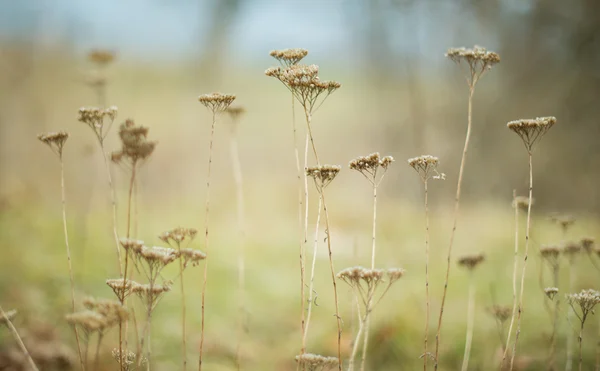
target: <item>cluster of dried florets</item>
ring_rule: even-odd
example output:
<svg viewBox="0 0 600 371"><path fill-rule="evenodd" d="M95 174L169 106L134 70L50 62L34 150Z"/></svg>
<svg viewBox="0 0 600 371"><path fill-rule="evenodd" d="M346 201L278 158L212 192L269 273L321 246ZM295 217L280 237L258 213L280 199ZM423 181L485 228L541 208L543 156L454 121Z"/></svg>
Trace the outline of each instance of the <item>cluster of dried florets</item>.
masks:
<svg viewBox="0 0 600 371"><path fill-rule="evenodd" d="M574 311L576 304L580 309L582 314L580 318L583 322L589 313L593 311L595 306L600 303L600 292L592 289L588 289L574 294L568 294L567 299L568 303L572 306Z"/></svg>
<svg viewBox="0 0 600 371"><path fill-rule="evenodd" d="M136 353L129 351L123 351L123 355L121 355L121 351L117 348L112 349L112 357L127 371L134 371L137 367L137 361L138 359ZM145 366L147 362L147 359L141 355L140 366Z"/></svg>
<svg viewBox="0 0 600 371"><path fill-rule="evenodd" d="M459 265L468 269L471 270L475 269L477 266L485 260L485 256L483 254L479 254L477 255L470 255L464 256L458 259L458 263Z"/></svg>
<svg viewBox="0 0 600 371"><path fill-rule="evenodd" d="M198 101L213 112L215 114L225 111L231 104L236 98L236 96L232 94L212 93L210 94L206 94L198 96Z"/></svg>
<svg viewBox="0 0 600 371"><path fill-rule="evenodd" d="M514 208L516 207L522 210L527 210L529 206L529 197L525 196L516 196L512 203L512 207ZM531 202L532 206L534 203L534 199L532 199Z"/></svg>
<svg viewBox="0 0 600 371"><path fill-rule="evenodd" d="M233 121L235 121L246 112L245 108L241 106L230 106L224 111L231 117Z"/></svg>
<svg viewBox="0 0 600 371"><path fill-rule="evenodd" d="M349 167L351 170L355 170L359 172L375 186L379 185L389 166L394 162L394 158L391 156L385 156L381 157L379 153L375 152L366 156L360 156L354 159L349 162ZM384 170L380 174L379 180L377 180L377 173L380 168Z"/></svg>
<svg viewBox="0 0 600 371"><path fill-rule="evenodd" d="M372 298L379 284L387 282L387 288L404 276L405 270L400 268L382 269L371 269L360 266L345 268L337 274L337 278L338 278L347 283L351 287L356 289L366 305Z"/></svg>
<svg viewBox="0 0 600 371"><path fill-rule="evenodd" d="M119 300L119 301L123 302L125 298L127 298L131 293L132 287L139 284L137 282L127 279L119 278L114 279L108 279L104 282L111 288Z"/></svg>
<svg viewBox="0 0 600 371"><path fill-rule="evenodd" d="M41 134L39 134L37 138L42 142L49 146L51 150L55 153L60 157L62 157L62 153L64 145L69 136L68 132L62 131L57 132L52 132Z"/></svg>
<svg viewBox="0 0 600 371"><path fill-rule="evenodd" d="M421 178L424 182L428 180L432 177L435 179L445 179L445 174L437 172L437 167L439 163L439 159L437 157L429 155L422 155L422 156L411 158L407 160L409 165L419 174Z"/></svg>
<svg viewBox="0 0 600 371"><path fill-rule="evenodd" d="M81 107L78 112L79 113L78 120L79 121L89 126L94 132L98 140L102 143L104 140L118 113L118 109L115 105L105 109L93 107ZM105 118L108 118L109 123L105 131Z"/></svg>
<svg viewBox="0 0 600 371"><path fill-rule="evenodd" d="M148 140L147 137L149 129L142 126L136 126L133 120L129 119L119 126L119 134L122 144L122 149L112 153L112 161L118 164L124 164L131 167L133 169L139 162L148 158L153 152L156 146L157 142Z"/></svg>
<svg viewBox="0 0 600 371"><path fill-rule="evenodd" d="M336 165L320 165L322 166L306 167L306 175L313 178L316 186L319 192L332 182L341 170L341 167Z"/></svg>
<svg viewBox="0 0 600 371"><path fill-rule="evenodd" d="M12 321L17 314L17 311L15 310L9 310L2 315L1 313L0 316L0 325L7 325L9 321Z"/></svg>
<svg viewBox="0 0 600 371"><path fill-rule="evenodd" d="M574 216L566 214L557 213L553 213L549 215L549 219L554 223L560 226L563 230L566 233L569 228L575 224L576 220Z"/></svg>
<svg viewBox="0 0 600 371"><path fill-rule="evenodd" d="M497 320L501 323L503 323L509 319L511 317L512 313L512 308L507 306L493 305L492 307L488 308L488 312Z"/></svg>
<svg viewBox="0 0 600 371"><path fill-rule="evenodd" d="M178 227L168 231L166 231L159 235L159 239L168 244L171 245L172 243L179 246L186 241L190 242L196 237L198 230L193 228L188 228Z"/></svg>
<svg viewBox="0 0 600 371"><path fill-rule="evenodd" d="M553 300L556 295L559 291L559 289L555 287L548 287L544 289L544 291L545 295L551 300Z"/></svg>
<svg viewBox="0 0 600 371"><path fill-rule="evenodd" d="M595 248L595 239L592 237L582 237L580 241L581 246L588 254L593 252Z"/></svg>
<svg viewBox="0 0 600 371"><path fill-rule="evenodd" d="M529 119L523 119L511 121L507 123L507 127L519 135L530 154L533 148L533 147L556 122L556 117L539 117L541 118Z"/></svg>
<svg viewBox="0 0 600 371"><path fill-rule="evenodd" d="M165 293L171 291L172 281L167 281L160 284L136 284L132 286L131 291L132 294L136 294L142 301L150 311L154 310L159 301Z"/></svg>
<svg viewBox="0 0 600 371"><path fill-rule="evenodd" d="M482 47L476 46L473 48L467 48L463 47L457 48L450 48L445 55L451 60L457 63L466 62L476 73L481 73L490 68L494 65L500 62L500 58L498 54L494 52L488 51Z"/></svg>
<svg viewBox="0 0 600 371"><path fill-rule="evenodd" d="M92 306L87 306L88 309L66 315L67 322L82 329L86 339L94 333L103 334L123 321L127 320L128 314L126 308L122 307L120 303L117 302L110 305L104 305L101 312Z"/></svg>
<svg viewBox="0 0 600 371"><path fill-rule="evenodd" d="M540 253L543 259L545 259L552 267L556 267L560 264L559 263L560 256L562 252L562 248L558 246L541 246L540 249Z"/></svg>
<svg viewBox="0 0 600 371"><path fill-rule="evenodd" d="M292 49L274 50L270 52L270 55L278 61L284 66L289 67L296 64L301 60L308 54L307 50L299 48L294 48Z"/></svg>
<svg viewBox="0 0 600 371"><path fill-rule="evenodd" d="M107 50L99 49L93 49L88 54L88 59L92 62L100 66L105 66L111 63L115 58L115 53L111 51Z"/></svg>
<svg viewBox="0 0 600 371"><path fill-rule="evenodd" d="M337 357L328 357L310 353L306 353L301 355L297 355L295 358L299 365L303 366L303 370L305 368L310 371L328 370L338 366L339 365L339 361Z"/></svg>

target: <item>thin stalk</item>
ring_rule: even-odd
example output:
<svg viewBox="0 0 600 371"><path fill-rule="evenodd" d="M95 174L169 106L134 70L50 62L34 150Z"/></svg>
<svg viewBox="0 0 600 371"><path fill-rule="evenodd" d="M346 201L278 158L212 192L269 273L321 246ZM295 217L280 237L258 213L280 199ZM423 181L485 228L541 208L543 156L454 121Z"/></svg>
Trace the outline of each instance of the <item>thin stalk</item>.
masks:
<svg viewBox="0 0 600 371"><path fill-rule="evenodd" d="M548 370L555 370L556 341L556 338L558 334L559 309L560 299L555 298L555 305L553 313L553 330L551 340L550 354L549 361ZM554 282L553 280L554 287L558 287L559 277L559 266L558 264L553 267L553 274Z"/></svg>
<svg viewBox="0 0 600 371"><path fill-rule="evenodd" d="M438 322L436 337L435 361L434 371L438 369L439 361L439 347L441 330L444 308L449 280L449 276L451 264L451 254L456 231L459 212L461 189L466 158L471 133L472 121L472 102L474 91L474 84L469 85L468 112L468 124L467 129L459 173L457 185L457 189L455 199L455 204L453 220L453 227L451 232L450 241L448 249L447 264L444 287Z"/></svg>
<svg viewBox="0 0 600 371"><path fill-rule="evenodd" d="M579 344L579 368L578 366L579 371L582 371L583 361L583 353L582 348L583 336L583 332L586 314L582 318L580 330L578 338Z"/></svg>
<svg viewBox="0 0 600 371"><path fill-rule="evenodd" d="M426 230L425 248L426 252L425 269L425 281L426 303L426 319L424 335L424 351L423 355L424 363L424 371L428 370L427 369L428 357L428 339L430 316L430 308L429 285L429 238L430 240L429 231L429 220L428 197L428 182L426 178L424 182L425 202L425 208Z"/></svg>
<svg viewBox="0 0 600 371"><path fill-rule="evenodd" d="M115 243L119 269L120 275L122 278L123 274L122 260L117 229L117 211L115 190L110 169L109 162L107 154L104 150L103 142L100 143L101 150L103 154L103 158L107 175L108 182L110 190L111 204L112 208L113 230L113 236Z"/></svg>
<svg viewBox="0 0 600 371"><path fill-rule="evenodd" d="M525 252L522 271L520 289L517 322L517 326L514 346L510 364L510 370L513 370L514 361L516 354L517 346L521 329L520 327L523 308L524 287L528 255L528 251L530 238L531 212L533 193L533 182L532 159L532 153L529 151L529 194L527 218L525 242Z"/></svg>
<svg viewBox="0 0 600 371"><path fill-rule="evenodd" d="M180 283L182 306L182 350L183 370L185 371L187 368L187 355L186 348L187 350L186 337L186 303L185 299L184 278L184 269L183 258L180 253L179 262L180 268ZM180 243L177 243L177 248L181 253Z"/></svg>
<svg viewBox="0 0 600 371"><path fill-rule="evenodd" d="M597 336L596 352L596 356L595 371L600 371L600 324L598 327L599 331L598 338Z"/></svg>
<svg viewBox="0 0 600 371"><path fill-rule="evenodd" d="M363 348L361 358L361 371L365 370L367 354L370 325L371 316L370 316L372 309L372 297L374 293L372 291L369 296L370 296L369 301L368 299L365 315L365 320L363 340ZM373 291L375 288L373 285Z"/></svg>
<svg viewBox="0 0 600 371"><path fill-rule="evenodd" d="M99 360L99 353L101 345L101 343L103 339L103 335L101 332L98 337L98 339L95 352L94 361L94 371L96 371L98 370Z"/></svg>
<svg viewBox="0 0 600 371"><path fill-rule="evenodd" d="M66 193L65 188L64 165L62 154L59 155L61 167L61 198L62 210L63 230L65 239L65 243L67 255L69 273L71 289L71 296L72 312L75 313L75 303L74 282L72 265L68 233L67 225L66 212ZM80 340L78 331L77 326L73 326L75 334L77 345L78 353L82 370L85 370L85 365L82 356Z"/></svg>
<svg viewBox="0 0 600 371"><path fill-rule="evenodd" d="M23 342L16 329L0 305L0 315L6 320L6 324L9 329L22 352L25 356L32 370L39 371L32 358L29 352L25 346Z"/></svg>
<svg viewBox="0 0 600 371"><path fill-rule="evenodd" d="M308 178L305 171L304 172L304 224L304 231L303 240L301 243L300 254L301 276L301 307L302 337L302 345L301 354L305 354L306 350L305 336L306 330L305 307L305 264L306 266L305 257L305 252L308 239L308 219L309 205L308 201L309 197L308 190ZM305 139L304 164L304 170L308 167L309 134L307 132Z"/></svg>
<svg viewBox="0 0 600 371"><path fill-rule="evenodd" d="M508 352L509 347L514 323L517 304L517 280L518 260L519 238L519 209L516 203L516 190L513 190L513 200L515 211L515 247L514 251L513 274L512 286L513 290L513 304L510 324L509 326L505 349L504 349L502 361L501 366L501 370L504 365Z"/></svg>
<svg viewBox="0 0 600 371"><path fill-rule="evenodd" d="M321 219L322 201L322 197L319 197L318 210L314 237L313 258L311 268L311 273L309 285L309 289L308 310L306 318L305 329L303 340L303 344L306 344L307 340L308 334L314 299L313 298L314 283L315 271L318 248L319 231L320 227Z"/></svg>
<svg viewBox="0 0 600 371"><path fill-rule="evenodd" d="M566 353L567 351L566 360L566 364L565 371L571 371L573 367L573 334L568 331L567 336ZM574 292L575 281L576 277L576 271L574 266L575 258L574 256L569 259L569 292ZM571 323L573 316L573 311L567 311L567 322Z"/></svg>
<svg viewBox="0 0 600 371"><path fill-rule="evenodd" d="M375 269L375 263L376 241L376 229L377 201L377 186L374 178L373 183L373 215L372 238L372 250L371 265L371 269Z"/></svg>
<svg viewBox="0 0 600 371"><path fill-rule="evenodd" d="M210 188L210 183L213 148L214 137L216 122L216 113L213 111L209 149L209 155L207 175L207 186L205 206L205 248L207 255L205 262L201 302L201 336L199 350L199 371L202 371L202 365L205 330L205 301L208 272L208 261L209 239L209 232Z"/></svg>
<svg viewBox="0 0 600 371"><path fill-rule="evenodd" d="M467 371L472 343L474 328L474 320L475 298L475 282L473 278L473 273L470 271L469 284L468 304L468 308L467 319L468 319L467 328L466 340L462 366L461 371Z"/></svg>
<svg viewBox="0 0 600 371"><path fill-rule="evenodd" d="M353 344L350 360L349 359L348 371L354 371L354 361L356 357L362 336L363 331L365 322L365 318L362 317L360 311L360 306L358 300L358 296L355 292L354 298L355 296L356 302L357 313L359 321L359 328Z"/></svg>

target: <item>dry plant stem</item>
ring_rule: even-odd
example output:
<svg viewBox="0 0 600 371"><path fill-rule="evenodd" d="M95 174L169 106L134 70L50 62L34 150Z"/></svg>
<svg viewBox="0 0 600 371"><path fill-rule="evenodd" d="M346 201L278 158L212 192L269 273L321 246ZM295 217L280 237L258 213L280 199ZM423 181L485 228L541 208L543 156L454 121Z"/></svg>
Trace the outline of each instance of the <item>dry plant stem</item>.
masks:
<svg viewBox="0 0 600 371"><path fill-rule="evenodd" d="M455 204L453 220L453 227L451 232L450 241L448 249L447 264L444 287L437 328L436 339L435 358L434 356L435 364L434 369L437 370L439 363L439 346L441 329L445 303L447 292L451 262L451 256L459 212L461 189L466 158L471 133L472 119L472 102L474 91L474 86L472 83L469 88L468 109L468 123L463 152L460 166L455 199Z"/></svg>
<svg viewBox="0 0 600 371"><path fill-rule="evenodd" d="M348 367L348 371L354 371L354 361L358 352L358 350L364 327L364 319L361 315L360 310L360 306L358 300L358 295L355 291L354 296L356 299L355 304L356 302L357 313L359 321L359 328L356 336L354 342Z"/></svg>
<svg viewBox="0 0 600 371"><path fill-rule="evenodd" d="M579 344L579 368L578 366L579 371L582 371L583 361L583 356L582 347L583 335L584 323L582 320L578 338Z"/></svg>
<svg viewBox="0 0 600 371"><path fill-rule="evenodd" d="M244 320L246 310L245 305L245 234L244 211L243 182L237 139L237 135L235 132L231 138L230 147L233 175L236 187L237 209L237 220L239 236L238 267L238 283L239 307L238 330L238 336L236 350L236 366L237 370L241 370L241 351L242 337L244 332L245 324Z"/></svg>
<svg viewBox="0 0 600 371"><path fill-rule="evenodd" d="M500 366L501 370L504 366L510 344L511 336L514 323L517 303L517 280L518 258L519 236L519 209L517 204L516 206L516 190L513 190L513 201L515 209L515 247L514 251L513 274L512 286L513 290L513 305L512 309L511 320L509 326L505 349L504 349L501 367Z"/></svg>
<svg viewBox="0 0 600 371"><path fill-rule="evenodd" d="M426 319L424 335L424 351L423 355L424 363L424 371L428 370L427 369L428 355L428 339L430 316L430 309L429 286L429 220L428 197L428 183L426 178L424 182L425 202L426 235L425 248L426 252L425 271L426 311Z"/></svg>
<svg viewBox="0 0 600 371"><path fill-rule="evenodd" d="M599 331L598 338L597 336L596 353L596 358L595 371L600 371L600 324L598 327Z"/></svg>
<svg viewBox="0 0 600 371"><path fill-rule="evenodd" d="M0 315L6 319L6 324L9 329L22 352L26 357L31 369L35 371L39 371L32 358L30 354L24 344L16 329L10 320L6 315L2 307L0 305Z"/></svg>
<svg viewBox="0 0 600 371"><path fill-rule="evenodd" d="M182 310L182 352L183 370L185 371L187 368L187 355L186 351L187 347L186 342L186 306L184 284L184 270L183 257L180 255L179 261L180 265L180 286L181 290ZM177 243L178 250L181 251L180 243Z"/></svg>
<svg viewBox="0 0 600 371"><path fill-rule="evenodd" d="M311 268L311 272L309 284L309 288L308 311L306 317L304 337L303 338L303 344L307 343L308 332L311 318L313 305L316 298L313 299L315 270L318 248L319 231L321 220L322 200L322 196L319 197L317 217L315 229L314 243L313 252L313 258Z"/></svg>
<svg viewBox="0 0 600 371"><path fill-rule="evenodd" d="M526 230L525 243L525 251L522 271L519 295L519 300L515 341L511 358L510 366L510 370L513 370L514 361L516 354L517 346L521 329L520 327L523 308L524 286L528 256L528 252L530 237L531 211L533 192L533 182L532 159L532 153L529 151L529 193L528 206Z"/></svg>
<svg viewBox="0 0 600 371"><path fill-rule="evenodd" d="M100 333L98 337L98 339L95 352L94 361L94 371L96 371L98 370L99 358L99 353L101 345L101 343L103 339L103 334Z"/></svg>
<svg viewBox="0 0 600 371"><path fill-rule="evenodd" d="M106 170L108 182L110 190L111 202L112 208L113 230L113 237L115 241L116 251L117 253L120 276L123 276L122 263L121 252L120 252L118 232L117 231L117 214L116 197L110 169L108 157L104 149L103 143L101 141L100 145Z"/></svg>
<svg viewBox="0 0 600 371"><path fill-rule="evenodd" d="M210 199L210 183L212 159L214 137L216 121L216 113L213 111L209 149L209 155L207 175L207 185L205 207L205 248L207 255L209 250L209 221ZM207 281L208 265L208 254L205 260L205 262L203 282L201 298L201 336L199 350L199 371L202 371L202 365L205 329L205 301Z"/></svg>
<svg viewBox="0 0 600 371"><path fill-rule="evenodd" d="M550 370L555 370L555 365L556 343L556 338L558 334L559 308L560 301L555 297L555 305L553 313L553 330L552 334L550 352L548 368ZM553 267L553 274L554 282L553 280L554 287L558 287L559 277L559 265Z"/></svg>
<svg viewBox="0 0 600 371"><path fill-rule="evenodd" d="M375 262L376 240L376 224L377 202L377 186L374 178L373 183L373 213L372 246L371 269L375 269Z"/></svg>
<svg viewBox="0 0 600 371"><path fill-rule="evenodd" d="M61 196L62 212L63 230L65 239L65 243L67 255L69 273L71 289L71 296L72 312L75 313L75 303L74 282L72 265L68 233L66 215L66 193L65 189L64 168L64 164L63 160L62 155L60 155L61 175ZM77 326L73 326L75 334L77 345L78 353L82 370L85 370L85 365L82 356L80 340L78 331Z"/></svg>
<svg viewBox="0 0 600 371"><path fill-rule="evenodd" d="M571 371L573 367L573 334L569 331L567 334L567 340L566 349L567 355L565 371ZM569 265L569 292L574 292L574 289L576 277L576 271L574 265L575 258L570 258ZM572 311L567 311L567 322L571 324L573 317Z"/></svg>
<svg viewBox="0 0 600 371"><path fill-rule="evenodd" d="M472 271L470 272L469 283L468 306L468 311L467 315L468 319L466 341L465 345L465 349L461 371L467 371L472 343L474 327L474 320L475 298L475 284Z"/></svg>
<svg viewBox="0 0 600 371"><path fill-rule="evenodd" d="M370 325L370 316L372 309L373 302L372 301L372 297L374 293L370 293L370 298L367 304L365 315L364 333L363 338L363 348L361 358L361 371L365 370L367 354Z"/></svg>

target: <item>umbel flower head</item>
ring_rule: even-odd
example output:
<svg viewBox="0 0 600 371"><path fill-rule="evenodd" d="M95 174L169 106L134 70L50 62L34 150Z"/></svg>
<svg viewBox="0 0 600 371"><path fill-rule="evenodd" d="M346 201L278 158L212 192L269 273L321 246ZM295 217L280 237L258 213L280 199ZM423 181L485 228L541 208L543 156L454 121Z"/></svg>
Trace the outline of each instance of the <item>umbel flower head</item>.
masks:
<svg viewBox="0 0 600 371"><path fill-rule="evenodd" d="M574 225L576 221L575 217L571 215L558 213L553 213L549 215L550 220L561 227L562 228L564 233L566 233L570 227Z"/></svg>
<svg viewBox="0 0 600 371"><path fill-rule="evenodd" d="M232 119L234 121L238 121L236 120L244 114L245 114L246 110L244 107L237 105L235 106L229 106L225 111Z"/></svg>
<svg viewBox="0 0 600 371"><path fill-rule="evenodd" d="M387 287L380 298L375 302L378 303L392 285L405 275L405 270L400 268L380 269L371 269L360 266L345 268L337 274L337 278L345 282L357 292L365 305L373 299L375 292L380 285L387 282Z"/></svg>
<svg viewBox="0 0 600 371"><path fill-rule="evenodd" d="M236 98L236 96L232 94L224 94L216 92L217 93L206 94L198 96L198 101L213 112L213 114L221 113L227 109Z"/></svg>
<svg viewBox="0 0 600 371"><path fill-rule="evenodd" d="M389 166L396 160L391 156L382 156L377 152L364 156L360 156L354 159L349 162L349 168L359 172L375 186L379 185ZM380 174L379 180L377 180L378 169L384 170Z"/></svg>
<svg viewBox="0 0 600 371"><path fill-rule="evenodd" d="M320 165L306 168L306 175L313 178L318 191L321 192L324 188L330 184L340 171L341 167L337 165Z"/></svg>
<svg viewBox="0 0 600 371"><path fill-rule="evenodd" d="M408 159L408 163L420 176L423 182L424 182L431 178L432 176L436 179L445 179L445 174L437 172L437 167L439 163L439 158L429 155L424 155Z"/></svg>
<svg viewBox="0 0 600 371"><path fill-rule="evenodd" d="M556 122L556 117L540 117L533 119L521 119L508 122L507 127L518 135L522 140L525 145L528 152L531 153L535 144L541 140L541 139Z"/></svg>
<svg viewBox="0 0 600 371"><path fill-rule="evenodd" d="M115 106L111 106L110 108L104 109L93 107L81 107L78 112L78 121L82 122L92 129L98 140L102 144L109 131L113 124L118 112L118 108ZM108 124L105 130L105 119L108 119Z"/></svg>
<svg viewBox="0 0 600 371"><path fill-rule="evenodd" d="M590 312L594 313L593 312L595 306L600 303L600 292L592 289L585 290L580 291L582 292L567 295L567 300L568 302L576 313L575 307L579 307L581 312L581 316L578 315L581 322L583 323Z"/></svg>
<svg viewBox="0 0 600 371"><path fill-rule="evenodd" d="M580 243L572 241L568 241L563 243L563 246L562 251L565 256L567 256L570 261L573 262L577 257L580 253L582 249Z"/></svg>
<svg viewBox="0 0 600 371"><path fill-rule="evenodd" d="M194 228L188 228L178 227L171 230L166 231L159 235L159 239L166 243L170 245L173 244L179 247L184 241L191 242L196 236L198 231Z"/></svg>
<svg viewBox="0 0 600 371"><path fill-rule="evenodd" d="M551 300L553 300L555 296L559 291L559 289L555 287L548 287L544 289L544 291L545 295Z"/></svg>
<svg viewBox="0 0 600 371"><path fill-rule="evenodd" d="M337 367L339 363L339 359L336 357L328 357L320 355L309 353L304 354L295 356L296 361L299 365L304 366L301 368L310 371L319 371L330 370Z"/></svg>
<svg viewBox="0 0 600 371"><path fill-rule="evenodd" d="M57 132L51 132L38 135L38 139L42 142L49 146L51 150L61 158L62 158L62 153L64 145L69 136L68 132L62 131Z"/></svg>
<svg viewBox="0 0 600 371"><path fill-rule="evenodd" d="M459 258L458 261L459 266L465 267L471 271L473 270L481 263L485 260L485 258L483 254L480 254L476 255L467 255Z"/></svg>
<svg viewBox="0 0 600 371"><path fill-rule="evenodd" d="M137 165L142 161L147 159L153 152L156 146L157 142L148 140L147 137L149 129L146 127L136 125L133 120L129 119L119 126L119 136L121 140L122 146L120 151L113 152L111 158L114 163L123 164L133 169Z"/></svg>
<svg viewBox="0 0 600 371"><path fill-rule="evenodd" d="M581 237L580 243L583 249L589 254L593 252L594 251L595 239L592 237L583 237L582 239Z"/></svg>
<svg viewBox="0 0 600 371"><path fill-rule="evenodd" d="M138 359L136 353L131 351L123 350L122 356L120 349L114 348L111 353L113 358L121 365L123 366L124 370L128 371L132 371L136 369L136 364ZM140 360L140 365L145 366L147 362L147 358L140 355L141 359Z"/></svg>
<svg viewBox="0 0 600 371"><path fill-rule="evenodd" d="M545 246L545 245L540 247L540 253L543 259L549 263L551 267L558 267L560 258L560 256L563 250L561 247L557 246Z"/></svg>
<svg viewBox="0 0 600 371"><path fill-rule="evenodd" d="M284 67L289 67L296 64L301 60L308 54L307 50L299 48L294 48L292 49L272 50L269 55L271 56L281 63Z"/></svg>
<svg viewBox="0 0 600 371"><path fill-rule="evenodd" d="M484 48L476 46L471 49L462 47L460 48L451 48L447 50L445 56L460 66L466 65L468 68L466 75L467 82L471 88L473 88L481 76L493 66L501 61L498 54L494 52L488 51Z"/></svg>

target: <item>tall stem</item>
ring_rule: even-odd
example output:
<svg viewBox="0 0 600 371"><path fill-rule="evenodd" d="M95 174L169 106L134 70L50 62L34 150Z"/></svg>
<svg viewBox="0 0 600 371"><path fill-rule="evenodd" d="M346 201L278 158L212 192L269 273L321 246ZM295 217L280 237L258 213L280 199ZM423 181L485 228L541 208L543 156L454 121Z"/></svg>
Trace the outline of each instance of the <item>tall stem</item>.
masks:
<svg viewBox="0 0 600 371"><path fill-rule="evenodd" d="M529 151L529 193L528 206L525 242L525 251L522 271L519 295L519 300L517 322L517 326L514 346L510 364L510 370L513 370L514 361L521 329L520 327L523 308L524 286L528 256L528 252L530 237L531 212L533 192L533 182L532 159L532 153Z"/></svg>
<svg viewBox="0 0 600 371"><path fill-rule="evenodd" d="M361 358L361 371L365 370L368 347L368 344L370 325L372 306L373 305L372 301L372 297L374 292L369 293L369 298L367 304L365 315L365 319L363 339L363 348ZM374 286L373 289L374 291Z"/></svg>
<svg viewBox="0 0 600 371"><path fill-rule="evenodd" d="M348 366L348 371L354 371L354 361L358 352L359 345L361 340L366 318L362 317L360 311L360 307L358 301L358 295L355 291L354 296L356 298L355 305L356 303L357 312L359 323L359 327L354 341L352 350Z"/></svg>
<svg viewBox="0 0 600 371"><path fill-rule="evenodd" d="M439 316L436 337L435 360L435 365L434 369L437 371L439 363L439 348L441 329L445 303L447 292L451 262L451 254L456 231L459 212L461 189L466 158L471 133L472 121L472 102L474 91L474 86L472 83L469 88L468 109L468 124L459 172L455 201L453 221L453 227L451 232L450 241L448 249L446 275Z"/></svg>
<svg viewBox="0 0 600 371"><path fill-rule="evenodd" d="M314 297L313 299L314 282L316 262L317 257L318 247L319 232L321 219L322 201L321 195L319 198L317 218L316 222L314 240L313 254L313 258L311 268L311 273L309 285L308 311L306 316L305 329L303 340L303 344L307 343L308 332L309 328L313 305Z"/></svg>
<svg viewBox="0 0 600 371"><path fill-rule="evenodd" d="M305 307L305 296L306 298L305 289L305 266L306 264L305 259L306 246L308 239L308 220L309 206L308 199L309 201L308 186L308 177L305 171L303 171L304 175L304 226L303 241L301 241L300 252L301 278L301 307L302 315L301 313L302 331L302 345L301 354L305 354L306 350L305 336L306 330ZM304 168L305 170L308 166L309 135L307 131L305 138L304 163Z"/></svg>
<svg viewBox="0 0 600 371"><path fill-rule="evenodd" d="M573 333L568 331L567 336L567 340L566 349L567 355L565 371L571 371L573 367ZM576 271L574 265L575 257L573 256L569 258L569 292L574 292L575 281L576 277ZM567 311L567 322L572 324L573 315L573 311Z"/></svg>
<svg viewBox="0 0 600 371"><path fill-rule="evenodd" d="M39 371L32 358L29 352L25 346L18 332L0 305L0 312L1 318L5 319L7 327L8 327L18 345L25 356L32 370Z"/></svg>
<svg viewBox="0 0 600 371"><path fill-rule="evenodd" d="M179 263L180 267L180 283L182 306L182 350L183 370L185 371L187 368L187 355L186 348L187 350L186 337L186 305L184 283L184 267L183 258L180 253ZM177 243L178 250L181 251L180 243Z"/></svg>
<svg viewBox="0 0 600 371"><path fill-rule="evenodd" d="M64 163L61 153L59 156L61 168L61 195L62 213L63 227L67 257L70 281L71 291L71 296L72 312L75 313L75 304L74 281L70 249L67 225L66 212L66 198L64 170ZM83 360L82 355L80 340L78 331L77 326L73 326L75 334L77 345L78 353L82 370L85 370L85 365Z"/></svg>
<svg viewBox="0 0 600 371"><path fill-rule="evenodd" d="M120 275L122 278L123 274L122 260L117 229L117 211L115 189L113 184L112 177L110 169L108 157L104 149L103 143L100 141L100 145L106 170L108 183L110 190L111 204L112 208L113 230L113 236L115 243L119 269Z"/></svg>
<svg viewBox="0 0 600 371"><path fill-rule="evenodd" d="M468 305L467 322L467 330L465 348L462 366L461 371L467 371L472 343L474 327L474 318L475 296L475 283L473 278L473 274L474 273L470 272L469 283Z"/></svg>
<svg viewBox="0 0 600 371"><path fill-rule="evenodd" d="M373 215L372 238L372 250L371 265L371 269L375 269L375 261L376 241L376 226L377 204L377 186L375 182L375 180L373 180Z"/></svg>
<svg viewBox="0 0 600 371"><path fill-rule="evenodd" d="M430 316L430 309L429 286L429 228L429 220L428 197L428 182L426 178L424 182L425 202L425 211L426 227L425 250L426 255L425 258L425 282L426 304L426 316L424 336L424 351L423 355L424 363L424 371L428 370L427 369L427 365L429 356L428 353L428 339Z"/></svg>
<svg viewBox="0 0 600 371"><path fill-rule="evenodd" d="M216 113L213 111L211 130L207 176L207 185L205 209L205 248L207 255L205 262L204 276L203 281L201 303L201 336L199 350L199 371L202 371L202 364L205 330L205 301L207 281L208 267L209 234L209 217L210 195L210 188L211 170L213 149L213 145L216 121Z"/></svg>
<svg viewBox="0 0 600 371"><path fill-rule="evenodd" d="M558 333L559 310L559 306L560 300L557 298L555 298L555 305L553 313L553 321L552 319L553 330L551 339L551 343L549 360L548 369L553 371L555 368L556 340ZM558 287L559 277L559 267L558 263L553 266L553 283L554 287Z"/></svg>
<svg viewBox="0 0 600 371"><path fill-rule="evenodd" d="M101 345L101 343L103 339L103 334L101 333L99 333L95 352L94 361L94 371L97 371L98 369L99 357L99 353Z"/></svg>
<svg viewBox="0 0 600 371"><path fill-rule="evenodd" d="M579 371L582 371L583 361L582 343L583 339L583 332L584 326L585 316L582 318L580 330L578 338L579 344Z"/></svg>
<svg viewBox="0 0 600 371"><path fill-rule="evenodd" d="M513 190L513 206L515 209L515 246L514 250L513 273L512 285L513 293L513 304L510 324L506 341L506 345L503 354L501 369L504 365L507 356L511 338L515 317L517 302L517 279L518 259L519 237L519 208L516 202L516 190Z"/></svg>

